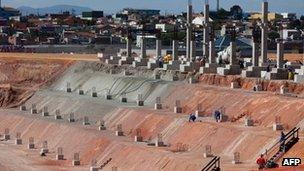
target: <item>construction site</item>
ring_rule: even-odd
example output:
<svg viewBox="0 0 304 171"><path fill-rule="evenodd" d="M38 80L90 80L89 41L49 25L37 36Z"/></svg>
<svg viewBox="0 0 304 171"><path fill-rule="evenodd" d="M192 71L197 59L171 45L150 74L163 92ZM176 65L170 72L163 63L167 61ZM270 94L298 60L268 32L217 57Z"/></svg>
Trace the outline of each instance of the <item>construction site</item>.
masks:
<svg viewBox="0 0 304 171"><path fill-rule="evenodd" d="M294 166L282 166L282 159L287 158L299 158L304 161L304 143L303 139L304 117L304 66L295 62L304 59L302 54L285 54L282 39L277 39L277 53L267 53L268 1L263 1L262 6L263 18L260 25L262 34L253 34L253 50L251 58L245 60L244 67L240 66L236 56L236 38L235 31L232 26L229 31L232 40L227 50L219 54L215 52L213 32L209 19L209 3L204 4L204 36L203 56L207 58L204 66L197 60L195 46L192 34L192 4L188 3L186 55L179 55L178 40L172 40L172 55L162 54L161 40L157 38L155 50L148 54L145 44L145 37L142 36L139 56L133 53L130 34L127 29L127 46L117 54L62 54L30 53L0 53L0 170L77 170L140 171L144 170L187 171L243 171L260 170L256 160L262 155L265 160L263 170L304 170L304 165ZM287 66L296 67L296 73L291 76ZM219 63L218 56L230 63ZM259 37L262 42L256 41Z"/></svg>

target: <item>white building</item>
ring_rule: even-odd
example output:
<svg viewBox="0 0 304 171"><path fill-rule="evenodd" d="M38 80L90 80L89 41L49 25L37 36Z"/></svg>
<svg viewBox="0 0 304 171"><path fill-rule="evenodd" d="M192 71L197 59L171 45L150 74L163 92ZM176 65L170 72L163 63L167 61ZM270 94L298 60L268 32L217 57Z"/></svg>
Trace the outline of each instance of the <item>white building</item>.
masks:
<svg viewBox="0 0 304 171"><path fill-rule="evenodd" d="M301 33L302 35L301 31L294 29L285 29L282 31L283 35L283 39L286 40L301 40Z"/></svg>
<svg viewBox="0 0 304 171"><path fill-rule="evenodd" d="M296 13L281 13L281 15L282 15L284 19L290 19L295 20L297 18Z"/></svg>
<svg viewBox="0 0 304 171"><path fill-rule="evenodd" d="M145 35L146 46L149 48L150 47L154 46L155 44L156 39L155 35ZM141 43L142 35L137 35L136 40L136 45L137 47L141 47Z"/></svg>
<svg viewBox="0 0 304 171"><path fill-rule="evenodd" d="M157 29L159 29L163 32L172 32L174 30L174 26L170 24L156 24L155 27Z"/></svg>
<svg viewBox="0 0 304 171"><path fill-rule="evenodd" d="M197 25L203 25L204 21L204 16L198 16L194 18L192 22L192 24ZM209 20L209 22L212 22L213 21L210 17Z"/></svg>

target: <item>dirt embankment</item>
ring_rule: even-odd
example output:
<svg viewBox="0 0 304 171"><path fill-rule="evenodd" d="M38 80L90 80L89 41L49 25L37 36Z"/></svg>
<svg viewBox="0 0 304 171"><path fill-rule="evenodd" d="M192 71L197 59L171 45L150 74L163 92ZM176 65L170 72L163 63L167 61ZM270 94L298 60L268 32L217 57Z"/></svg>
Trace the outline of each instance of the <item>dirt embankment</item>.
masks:
<svg viewBox="0 0 304 171"><path fill-rule="evenodd" d="M37 61L23 60L18 60L9 59L5 60L0 60L0 107L14 107L24 102L33 95L35 91L42 87L50 84L56 80L72 63L72 61L66 60L67 61L41 60Z"/></svg>
<svg viewBox="0 0 304 171"><path fill-rule="evenodd" d="M280 91L280 87L283 85L288 88L289 92L291 93L300 94L304 94L304 84L300 84L289 81L275 80L265 80L253 78L243 78L240 76L222 76L214 74L206 74L201 76L200 75L199 81L205 83L205 84L221 86L230 87L232 81L233 82L238 82L241 88L243 89L252 90L255 85L258 84L262 85L263 90L265 91L278 92Z"/></svg>

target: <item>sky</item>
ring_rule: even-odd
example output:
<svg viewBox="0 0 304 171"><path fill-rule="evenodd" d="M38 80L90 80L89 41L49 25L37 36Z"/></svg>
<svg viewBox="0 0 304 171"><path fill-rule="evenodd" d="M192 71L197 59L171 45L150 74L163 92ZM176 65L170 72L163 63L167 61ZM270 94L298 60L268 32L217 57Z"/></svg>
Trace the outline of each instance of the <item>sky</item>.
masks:
<svg viewBox="0 0 304 171"><path fill-rule="evenodd" d="M39 7L46 7L54 5L60 5L64 4L82 6L91 8L97 10L102 10L107 13L111 13L116 12L126 7L138 8L155 9L160 9L164 13L178 13L186 10L186 5L189 0L2 0L2 4L4 5L13 7L28 6L36 8ZM270 5L269 6L269 10L272 12L295 12L299 15L304 15L304 0L268 0ZM261 2L264 0L220 0L220 6L227 9L236 4L240 5L246 12L253 11L261 11ZM196 12L203 11L203 3L206 0L192 0ZM216 0L209 0L212 9L216 9Z"/></svg>

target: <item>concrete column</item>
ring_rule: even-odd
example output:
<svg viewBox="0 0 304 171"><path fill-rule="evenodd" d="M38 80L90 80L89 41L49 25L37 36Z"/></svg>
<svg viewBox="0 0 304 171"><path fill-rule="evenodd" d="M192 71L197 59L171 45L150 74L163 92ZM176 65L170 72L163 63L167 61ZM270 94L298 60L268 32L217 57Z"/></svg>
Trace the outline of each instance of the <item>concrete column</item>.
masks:
<svg viewBox="0 0 304 171"><path fill-rule="evenodd" d="M141 40L141 58L146 58L147 57L146 54L146 41L144 35L142 35Z"/></svg>
<svg viewBox="0 0 304 171"><path fill-rule="evenodd" d="M254 42L253 41L252 50L252 60L253 66L257 67L259 64L258 49L258 43Z"/></svg>
<svg viewBox="0 0 304 171"><path fill-rule="evenodd" d="M204 33L203 42L203 54L205 58L209 57L209 45L210 37L209 32L210 34L209 23L209 4L207 3L205 3L204 10L204 28L203 35Z"/></svg>
<svg viewBox="0 0 304 171"><path fill-rule="evenodd" d="M284 56L284 48L283 41L280 39L278 39L277 42L277 68L283 68Z"/></svg>
<svg viewBox="0 0 304 171"><path fill-rule="evenodd" d="M236 54L236 42L230 42L231 51L230 58L230 65L238 65Z"/></svg>
<svg viewBox="0 0 304 171"><path fill-rule="evenodd" d="M262 5L262 25L261 42L261 61L260 66L267 62L267 56L268 46L267 42L268 32L268 2L264 1Z"/></svg>
<svg viewBox="0 0 304 171"><path fill-rule="evenodd" d="M178 57L178 41L177 40L173 40L172 45L172 57L173 59L171 60L175 61L179 60Z"/></svg>
<svg viewBox="0 0 304 171"><path fill-rule="evenodd" d="M263 1L262 6L262 23L268 23L268 2L267 1Z"/></svg>
<svg viewBox="0 0 304 171"><path fill-rule="evenodd" d="M192 29L192 17L193 19L192 15L193 11L192 5L190 0L188 3L187 14L187 37L186 42L187 40L186 45L186 57L188 60L192 60L190 59L191 53L191 45Z"/></svg>
<svg viewBox="0 0 304 171"><path fill-rule="evenodd" d="M216 57L215 44L214 40L211 39L209 43L209 63L216 63Z"/></svg>
<svg viewBox="0 0 304 171"><path fill-rule="evenodd" d="M161 56L161 51L162 43L160 39L156 39L156 58L162 57Z"/></svg>
<svg viewBox="0 0 304 171"><path fill-rule="evenodd" d="M132 41L129 37L127 40L127 46L126 44L127 52L127 57L130 58L132 57Z"/></svg>
<svg viewBox="0 0 304 171"><path fill-rule="evenodd" d="M195 61L196 55L196 44L195 40L191 40L190 49L190 59L191 61Z"/></svg>

